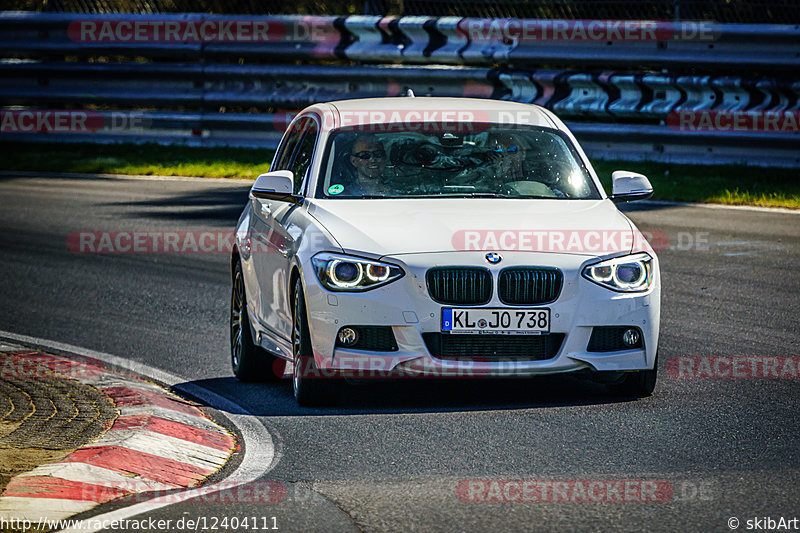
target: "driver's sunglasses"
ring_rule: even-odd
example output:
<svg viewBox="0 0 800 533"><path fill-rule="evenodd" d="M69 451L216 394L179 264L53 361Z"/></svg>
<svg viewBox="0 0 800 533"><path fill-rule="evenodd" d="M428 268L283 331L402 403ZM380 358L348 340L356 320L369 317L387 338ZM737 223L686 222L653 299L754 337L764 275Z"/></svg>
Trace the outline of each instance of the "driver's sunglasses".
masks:
<svg viewBox="0 0 800 533"><path fill-rule="evenodd" d="M517 146L508 146L510 147L506 148L505 152L515 153L519 150ZM492 150L495 152L501 153L504 152L503 148L499 147L497 147Z"/></svg>
<svg viewBox="0 0 800 533"><path fill-rule="evenodd" d="M383 159L387 156L385 150L376 150L374 151L363 151L356 153L352 154L353 156L358 158L362 160L379 159Z"/></svg>

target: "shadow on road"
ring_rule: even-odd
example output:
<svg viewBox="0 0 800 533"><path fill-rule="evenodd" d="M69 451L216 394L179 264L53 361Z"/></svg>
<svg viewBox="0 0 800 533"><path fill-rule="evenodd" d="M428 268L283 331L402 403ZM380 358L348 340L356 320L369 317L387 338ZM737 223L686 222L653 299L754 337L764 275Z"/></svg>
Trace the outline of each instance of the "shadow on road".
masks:
<svg viewBox="0 0 800 533"><path fill-rule="evenodd" d="M54 172L46 171L27 171L21 170L19 171L3 171L0 175L0 181L9 181L35 179L62 180L77 181L81 182L90 181L117 182L132 179L127 177L107 174Z"/></svg>
<svg viewBox="0 0 800 533"><path fill-rule="evenodd" d="M617 403L630 400L612 395L606 386L569 376L542 376L523 379L463 379L385 380L354 383L341 382L338 402L330 407L308 408L299 407L294 400L290 379L285 379L278 383L241 383L233 377L211 378L175 385L176 392L183 392L188 384L211 390L241 405L245 409L235 414L250 414L258 416L306 416L383 414L526 409ZM209 406L224 411L217 406Z"/></svg>
<svg viewBox="0 0 800 533"><path fill-rule="evenodd" d="M248 200L248 186L234 187L227 186L223 188L214 188L157 198L136 201L112 202L105 205L119 206L135 210L130 214L137 218L186 221L196 222L201 221L227 222L232 227L236 222Z"/></svg>
<svg viewBox="0 0 800 533"><path fill-rule="evenodd" d="M636 212L659 211L668 210L685 207L679 204L639 202L634 202L632 203L628 203L618 204L619 210L623 212Z"/></svg>

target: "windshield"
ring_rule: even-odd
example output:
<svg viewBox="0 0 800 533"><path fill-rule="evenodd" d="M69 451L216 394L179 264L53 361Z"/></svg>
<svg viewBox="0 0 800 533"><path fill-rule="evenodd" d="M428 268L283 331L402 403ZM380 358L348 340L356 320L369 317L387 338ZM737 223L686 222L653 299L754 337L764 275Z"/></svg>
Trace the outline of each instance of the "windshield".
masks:
<svg viewBox="0 0 800 533"><path fill-rule="evenodd" d="M473 124L470 132L426 132L425 123L417 127L382 124L380 132L366 132L361 129L343 128L332 133L318 186L317 198L412 198L479 197L569 199L601 199L587 169L580 160L567 137L556 131L543 128L488 124Z"/></svg>

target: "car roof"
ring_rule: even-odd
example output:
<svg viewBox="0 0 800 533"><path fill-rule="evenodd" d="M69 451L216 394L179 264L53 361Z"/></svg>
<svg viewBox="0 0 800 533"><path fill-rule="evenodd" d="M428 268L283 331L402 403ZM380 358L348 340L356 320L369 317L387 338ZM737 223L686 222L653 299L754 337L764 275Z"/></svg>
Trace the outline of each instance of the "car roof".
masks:
<svg viewBox="0 0 800 533"><path fill-rule="evenodd" d="M424 113L449 112L461 113L458 117L469 113L474 122L502 122L510 124L525 124L535 126L541 126L559 129L558 125L553 122L542 108L536 105L499 100L478 98L424 97L384 97L343 100L328 102L340 116L348 114L359 114L358 120L360 124L393 122L382 117L391 117L393 113L416 112Z"/></svg>

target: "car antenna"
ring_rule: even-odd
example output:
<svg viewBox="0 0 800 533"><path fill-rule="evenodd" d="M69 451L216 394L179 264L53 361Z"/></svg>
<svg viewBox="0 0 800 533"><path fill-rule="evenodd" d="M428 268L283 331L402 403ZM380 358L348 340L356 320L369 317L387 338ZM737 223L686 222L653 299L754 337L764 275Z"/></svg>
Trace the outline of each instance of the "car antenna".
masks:
<svg viewBox="0 0 800 533"><path fill-rule="evenodd" d="M407 87L403 96L406 97L411 97L411 98L415 97L415 95L412 89Z"/></svg>

